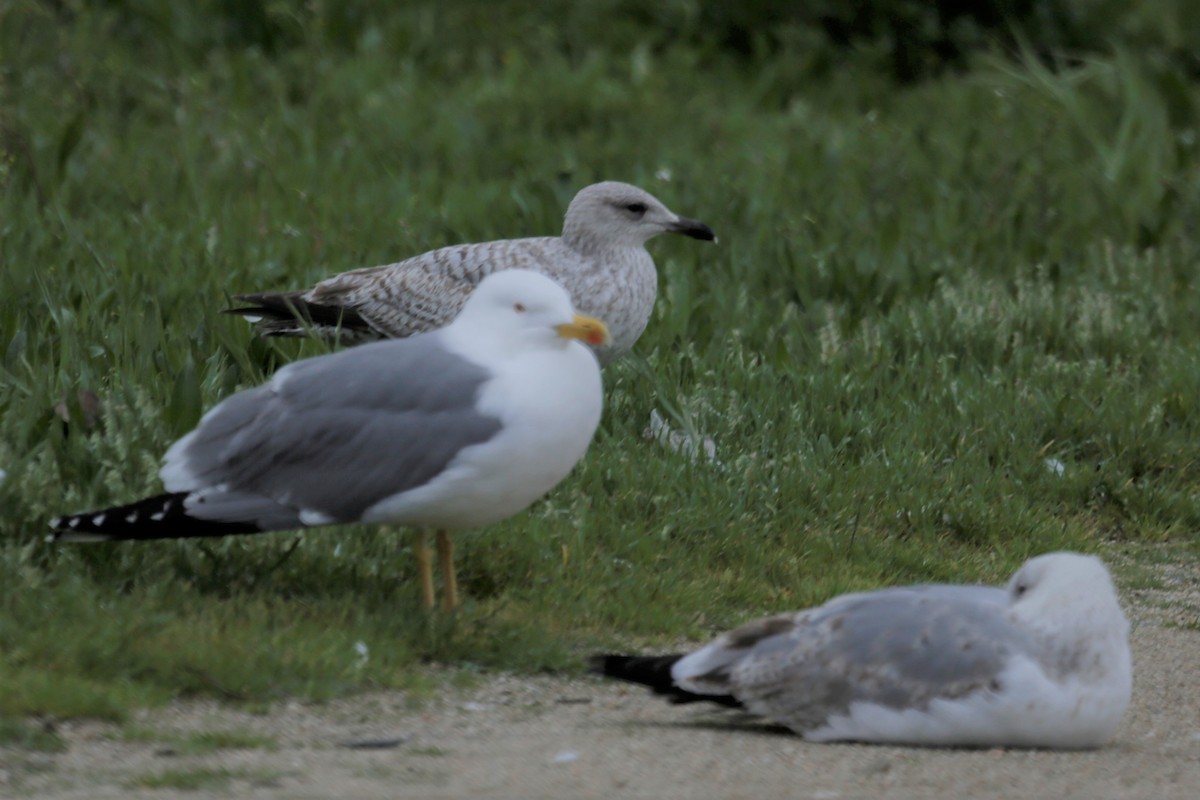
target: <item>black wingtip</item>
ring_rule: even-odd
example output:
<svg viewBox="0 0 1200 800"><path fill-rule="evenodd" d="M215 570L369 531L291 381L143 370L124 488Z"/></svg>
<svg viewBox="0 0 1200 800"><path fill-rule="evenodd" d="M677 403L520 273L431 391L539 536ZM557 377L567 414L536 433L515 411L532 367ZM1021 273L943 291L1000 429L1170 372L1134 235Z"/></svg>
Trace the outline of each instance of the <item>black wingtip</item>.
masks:
<svg viewBox="0 0 1200 800"><path fill-rule="evenodd" d="M52 532L46 535L45 541L49 543L80 543L110 541L112 537L103 533L83 532L58 527L61 518L56 518L51 521Z"/></svg>
<svg viewBox="0 0 1200 800"><path fill-rule="evenodd" d="M49 542L81 543L120 540L138 540L210 537L261 532L257 525L247 522L197 519L189 516L185 504L188 493L168 493L146 498L130 504L94 511L58 516L50 520L51 533L46 537Z"/></svg>
<svg viewBox="0 0 1200 800"><path fill-rule="evenodd" d="M246 317L255 317L263 315L263 310L259 307L244 306L240 307L221 309L219 313L225 314L238 315Z"/></svg>
<svg viewBox="0 0 1200 800"><path fill-rule="evenodd" d="M671 668L682 656L678 654L658 656L639 656L616 654L595 654L589 658L589 671L594 674L644 685L661 693L671 693L675 689L671 675Z"/></svg>
<svg viewBox="0 0 1200 800"><path fill-rule="evenodd" d="M370 325L354 308L335 304L323 304L306 300L302 292L280 293L259 293L235 295L233 299L247 305L223 310L223 313L260 318L259 325L266 333L274 335L302 335L307 327L327 328L351 331L370 331Z"/></svg>
<svg viewBox="0 0 1200 800"><path fill-rule="evenodd" d="M588 673L595 675L607 677L619 677L621 664L633 657L613 654L594 654L588 658Z"/></svg>
<svg viewBox="0 0 1200 800"><path fill-rule="evenodd" d="M731 695L705 695L687 691L676 686L671 674L671 669L683 656L679 654L659 656L636 656L616 654L595 654L588 659L589 673L646 686L655 693L664 696L672 703L683 704L698 702L709 702L732 708L741 708L743 704Z"/></svg>

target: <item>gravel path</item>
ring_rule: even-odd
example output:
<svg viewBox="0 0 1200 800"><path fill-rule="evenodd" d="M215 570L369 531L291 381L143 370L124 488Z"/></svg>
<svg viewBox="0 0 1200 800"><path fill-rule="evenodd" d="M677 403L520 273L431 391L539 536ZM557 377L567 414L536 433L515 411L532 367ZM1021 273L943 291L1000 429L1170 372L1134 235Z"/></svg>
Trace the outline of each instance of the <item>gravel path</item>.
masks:
<svg viewBox="0 0 1200 800"><path fill-rule="evenodd" d="M68 723L57 730L70 746L65 753L49 754L0 749L0 797L78 798L125 797L200 797L605 798L625 797L752 798L1014 798L1198 798L1200 792L1200 579L1191 568L1177 567L1166 579L1171 592L1126 592L1132 608L1135 683L1133 704L1114 742L1101 750L1081 753L1008 750L962 750L811 744L765 727L740 714L671 706L636 689L592 680L496 675L472 690L455 690L415 711L402 693L377 693L320 705L286 704L262 716L204 701L138 713L135 726L168 736L200 731L256 732L278 743L274 749L223 750L190 756L160 741L129 741L115 725ZM172 773L208 776L196 790L138 788L139 781ZM390 746L348 749L350 741Z"/></svg>

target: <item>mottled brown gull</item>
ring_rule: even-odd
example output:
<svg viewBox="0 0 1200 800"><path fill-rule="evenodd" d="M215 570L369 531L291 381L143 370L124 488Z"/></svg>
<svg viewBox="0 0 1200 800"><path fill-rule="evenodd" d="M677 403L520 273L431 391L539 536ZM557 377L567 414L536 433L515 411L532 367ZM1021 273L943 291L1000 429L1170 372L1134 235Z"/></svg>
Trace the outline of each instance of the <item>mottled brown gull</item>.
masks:
<svg viewBox="0 0 1200 800"><path fill-rule="evenodd" d="M160 473L167 493L122 506L54 518L52 540L67 541L208 537L359 522L405 524L419 529L415 543L424 605L433 605L433 585L425 529L437 529L447 609L457 604L449 530L486 526L519 512L562 480L585 453L601 416L602 390L598 361L583 341L601 345L608 334L602 322L575 313L566 292L546 276L524 270L509 270L483 279L457 318L443 329L405 339L378 342L288 364L263 385L229 397L207 413L196 428L168 449Z"/></svg>
<svg viewBox="0 0 1200 800"><path fill-rule="evenodd" d="M265 292L236 296L250 306L229 310L257 320L259 331L266 335L302 335L309 331L323 335L340 333L349 339L405 337L444 325L456 315L466 298L483 277L502 269L523 268L549 275L567 289L578 312L603 319L610 330L611 343L596 350L602 365L630 350L647 325L657 294L657 272L644 243L661 233L672 232L703 240L716 240L710 227L700 222L676 215L650 193L630 184L609 181L590 185L578 192L567 209L561 236L512 239L443 247L394 264L354 270L330 277L307 290L277 293Z"/></svg>
<svg viewBox="0 0 1200 800"><path fill-rule="evenodd" d="M906 744L1075 748L1096 747L1111 738L1128 705L1133 684L1127 625L1108 571L1098 558L1072 553L1052 553L1030 559L1014 574L1006 590L977 586L923 585L841 596L817 608L765 618L733 630L691 654L668 656L597 656L592 669L607 676L642 684L678 703L706 701L743 709L784 725L813 741L849 740Z"/></svg>

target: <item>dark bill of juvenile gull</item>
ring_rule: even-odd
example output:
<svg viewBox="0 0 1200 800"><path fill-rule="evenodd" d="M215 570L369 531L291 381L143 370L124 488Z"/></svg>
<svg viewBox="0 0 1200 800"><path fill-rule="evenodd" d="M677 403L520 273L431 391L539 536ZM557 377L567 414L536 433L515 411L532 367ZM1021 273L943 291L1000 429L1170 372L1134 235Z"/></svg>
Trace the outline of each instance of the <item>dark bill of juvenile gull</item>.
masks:
<svg viewBox="0 0 1200 800"><path fill-rule="evenodd" d="M54 518L52 539L60 541L205 537L351 523L394 523L438 531L448 608L457 604L449 530L486 526L519 512L554 487L584 455L601 416L602 390L598 362L587 345L606 341L605 324L575 313L566 291L545 276L523 270L509 270L485 279L453 323L429 334L375 343L293 363L279 370L267 384L232 395L206 414L197 428L168 449L160 474L167 493L122 506ZM425 605L433 605L428 549L422 531L416 542Z"/></svg>
<svg viewBox="0 0 1200 800"><path fill-rule="evenodd" d="M227 310L257 322L260 334L277 336L318 335L338 336L347 341L405 337L447 324L458 312L467 297L486 275L518 267L542 273L558 281L569 293L578 312L605 320L612 340L595 351L603 365L630 350L650 320L657 294L657 272L645 242L662 233L674 233L701 240L716 241L713 231L704 223L675 214L650 193L627 183L607 181L582 188L568 206L561 236L509 239L444 247L392 264L349 271L328 278L305 291L246 293L235 298L248 306Z"/></svg>
<svg viewBox="0 0 1200 800"><path fill-rule="evenodd" d="M1019 746L1074 749L1100 746L1113 735L1129 703L1133 683L1127 624L1106 566L1096 557L1064 552L1033 557L1016 572L1005 591L989 587L924 585L844 595L815 608L761 619L736 629L691 654L660 656L603 655L592 658L592 671L612 678L643 684L676 703L709 702L742 709L781 724L812 741L844 740L946 746Z"/></svg>

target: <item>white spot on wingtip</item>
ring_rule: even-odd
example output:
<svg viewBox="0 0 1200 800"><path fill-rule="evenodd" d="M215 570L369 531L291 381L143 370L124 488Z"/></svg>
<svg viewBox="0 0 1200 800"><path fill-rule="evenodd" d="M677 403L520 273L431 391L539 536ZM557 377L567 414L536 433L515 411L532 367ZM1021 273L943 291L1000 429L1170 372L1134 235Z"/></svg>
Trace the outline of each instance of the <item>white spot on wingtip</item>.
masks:
<svg viewBox="0 0 1200 800"><path fill-rule="evenodd" d="M164 520L165 512L157 512L150 515L150 520L157 522Z"/></svg>
<svg viewBox="0 0 1200 800"><path fill-rule="evenodd" d="M138 517L138 511L133 511L124 518L127 523L133 523L137 521Z"/></svg>
<svg viewBox="0 0 1200 800"><path fill-rule="evenodd" d="M63 522L63 516L57 516L50 520L50 526L56 528L61 526Z"/></svg>
<svg viewBox="0 0 1200 800"><path fill-rule="evenodd" d="M337 522L335 518L329 515L319 511L308 509L304 509L299 512L298 516L302 524L312 527L328 525Z"/></svg>
<svg viewBox="0 0 1200 800"><path fill-rule="evenodd" d="M106 518L106 513L100 513L92 518L92 524L95 526L102 526Z"/></svg>
<svg viewBox="0 0 1200 800"><path fill-rule="evenodd" d="M67 523L69 527L73 529L78 527L80 523L80 517L72 517Z"/></svg>

